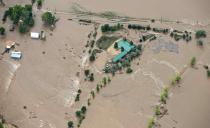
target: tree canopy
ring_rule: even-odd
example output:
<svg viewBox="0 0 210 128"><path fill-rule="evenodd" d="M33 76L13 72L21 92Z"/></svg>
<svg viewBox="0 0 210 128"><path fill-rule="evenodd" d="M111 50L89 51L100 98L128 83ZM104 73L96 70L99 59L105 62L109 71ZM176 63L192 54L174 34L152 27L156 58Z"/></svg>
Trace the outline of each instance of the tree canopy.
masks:
<svg viewBox="0 0 210 128"><path fill-rule="evenodd" d="M42 21L47 25L54 25L55 23L56 18L55 17L51 12L45 12L42 16Z"/></svg>
<svg viewBox="0 0 210 128"><path fill-rule="evenodd" d="M23 33L27 31L28 28L33 27L34 23L33 15L32 10L32 5L26 5L24 6L20 5L16 5L12 7L9 7L9 9L5 11L4 15L2 20L5 22L7 17L11 17L10 18L13 22L14 25L19 25L19 31ZM23 29L24 27L24 31Z"/></svg>

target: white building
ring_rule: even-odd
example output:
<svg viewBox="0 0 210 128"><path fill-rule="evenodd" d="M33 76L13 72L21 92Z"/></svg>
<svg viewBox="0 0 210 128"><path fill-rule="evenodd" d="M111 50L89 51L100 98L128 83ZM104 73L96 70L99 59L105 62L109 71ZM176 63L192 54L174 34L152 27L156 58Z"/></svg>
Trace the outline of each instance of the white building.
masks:
<svg viewBox="0 0 210 128"><path fill-rule="evenodd" d="M30 36L31 36L32 39L39 39L40 38L40 34L35 32L31 32Z"/></svg>
<svg viewBox="0 0 210 128"><path fill-rule="evenodd" d="M21 59L22 55L22 53L20 51L16 52L17 51L12 51L10 55L11 58L16 59Z"/></svg>

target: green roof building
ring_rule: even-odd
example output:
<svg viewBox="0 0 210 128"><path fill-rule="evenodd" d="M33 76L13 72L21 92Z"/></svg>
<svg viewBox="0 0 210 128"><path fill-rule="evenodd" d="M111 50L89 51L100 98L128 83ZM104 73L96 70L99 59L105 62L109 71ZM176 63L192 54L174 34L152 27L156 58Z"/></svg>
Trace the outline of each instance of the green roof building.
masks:
<svg viewBox="0 0 210 128"><path fill-rule="evenodd" d="M121 39L116 42L117 44L118 42L118 49L119 49L123 48L124 50L124 51L120 53L112 59L112 63L113 61L114 63L122 59L127 53L131 51L132 48L134 48L134 46L130 44L127 40Z"/></svg>

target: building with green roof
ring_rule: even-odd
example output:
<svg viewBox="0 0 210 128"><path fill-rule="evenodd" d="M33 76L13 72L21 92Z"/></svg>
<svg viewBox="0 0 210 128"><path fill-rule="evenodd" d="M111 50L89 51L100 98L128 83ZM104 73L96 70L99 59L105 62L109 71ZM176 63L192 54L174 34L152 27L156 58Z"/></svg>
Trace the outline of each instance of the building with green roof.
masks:
<svg viewBox="0 0 210 128"><path fill-rule="evenodd" d="M134 46L130 44L127 40L121 39L116 42L118 45L118 49L122 49L123 47L124 51L115 56L112 60L113 63L114 61L114 63L122 59L127 53L131 51L132 48L134 48Z"/></svg>

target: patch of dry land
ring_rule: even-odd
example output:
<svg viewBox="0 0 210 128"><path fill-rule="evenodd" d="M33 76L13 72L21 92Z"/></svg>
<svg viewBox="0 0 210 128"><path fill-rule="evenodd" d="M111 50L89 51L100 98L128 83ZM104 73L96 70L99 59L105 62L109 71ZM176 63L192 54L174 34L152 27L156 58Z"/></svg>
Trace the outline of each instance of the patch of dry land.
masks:
<svg viewBox="0 0 210 128"><path fill-rule="evenodd" d="M0 52L3 53L7 41L16 41L15 48L10 50L10 53L5 53L0 55L0 127L2 123L5 128L11 128L11 127L22 128L100 128L209 128L210 114L210 29L210 0L131 0L127 1L117 0L112 1L108 0L44 0L42 5L38 10L36 2L32 9L34 21L34 26L26 33L20 34L18 28L22 22L17 23L15 31L8 31L13 22L8 17L5 23L0 22L0 27L6 28L6 35L0 35ZM112 59L115 55L128 49L116 47L116 37L122 38L122 40L127 41L133 48L117 62L113 62ZM0 15L1 19L8 8L18 4L23 5L32 3L28 0L4 0L5 6L0 5ZM42 15L45 11L50 11L57 19L54 29L43 24ZM44 31L46 35L46 40L36 39L31 39L30 32L40 32ZM99 43L102 36L111 37L115 37L101 42L106 43L108 40L109 48L98 48L96 44ZM18 60L11 59L10 55L13 50L22 51L22 58ZM201 37L196 37L196 33L201 30ZM108 46L106 44L102 44L100 46ZM110 48L113 54L110 54Z"/></svg>

